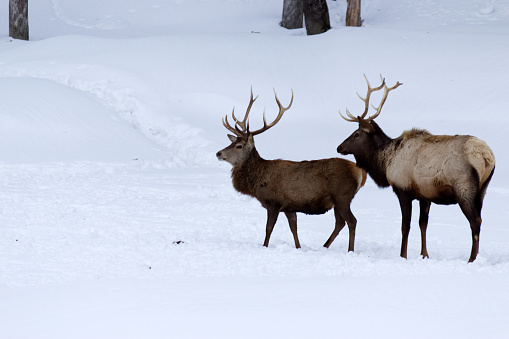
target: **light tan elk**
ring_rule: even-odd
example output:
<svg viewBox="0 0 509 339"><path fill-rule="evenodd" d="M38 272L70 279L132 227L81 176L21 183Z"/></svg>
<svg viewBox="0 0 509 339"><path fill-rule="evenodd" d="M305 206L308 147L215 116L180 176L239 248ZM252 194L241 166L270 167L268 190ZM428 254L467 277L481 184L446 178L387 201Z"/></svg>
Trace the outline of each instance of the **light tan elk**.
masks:
<svg viewBox="0 0 509 339"><path fill-rule="evenodd" d="M472 234L472 247L469 262L474 262L479 250L479 238L481 223L481 210L486 190L494 172L495 160L493 152L485 142L475 137L467 135L434 135L425 130L415 129L404 131L402 135L394 139L388 137L374 121L380 113L390 91L401 85L398 81L393 87L388 88L383 78L380 86L372 89L366 77L368 89L365 99L359 96L365 103L365 111L356 118L347 110L348 118L341 115L345 120L359 123L359 128L337 147L337 151L343 155L353 154L358 165L368 173L379 187L392 187L399 200L402 214L402 234L401 257L407 258L407 244L411 218L412 200L417 199L420 204L419 224L421 232L421 256L429 258L426 245L426 233L430 203L449 205L458 203L463 213L469 221ZM365 118L369 108L369 102L372 92L384 89L383 97L374 115Z"/></svg>
<svg viewBox="0 0 509 339"><path fill-rule="evenodd" d="M296 248L300 248L297 232L297 217L296 212L302 212L308 214L322 214L334 207L336 221L334 230L324 246L329 247L344 226L346 220L349 230L349 251L354 251L355 230L357 221L350 209L350 204L356 193L365 184L367 174L350 161L337 158L297 162L281 160L266 160L261 158L255 147L253 136L266 131L278 123L285 112L291 107L293 100L293 91L291 101L288 107L284 108L275 94L275 98L280 112L272 123L267 124L264 112L263 119L263 128L250 132L248 118L252 106L257 97L253 99L253 94L251 89L251 98L243 121L238 120L232 111L232 116L235 123L233 127L229 124L227 115L222 124L235 135L227 134L232 144L216 154L218 159L226 161L233 166L231 175L234 188L241 193L255 197L267 211L266 235L263 246L268 246L271 234L280 212L284 212L288 220L290 228L294 238Z"/></svg>

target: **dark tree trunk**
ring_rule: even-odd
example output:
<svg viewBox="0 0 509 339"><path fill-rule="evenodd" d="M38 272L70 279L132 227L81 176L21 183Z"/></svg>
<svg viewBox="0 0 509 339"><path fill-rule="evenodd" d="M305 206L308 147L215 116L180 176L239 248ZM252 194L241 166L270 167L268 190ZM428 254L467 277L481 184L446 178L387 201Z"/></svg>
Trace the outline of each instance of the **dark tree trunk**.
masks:
<svg viewBox="0 0 509 339"><path fill-rule="evenodd" d="M331 28L330 23L328 8L326 0L304 0L304 14L306 29L308 35L320 34L325 32Z"/></svg>
<svg viewBox="0 0 509 339"><path fill-rule="evenodd" d="M16 39L29 40L28 10L28 0L9 0L9 34L12 38Z"/></svg>
<svg viewBox="0 0 509 339"><path fill-rule="evenodd" d="M283 27L289 29L297 29L303 27L303 0L284 0L283 9L282 20L280 24Z"/></svg>
<svg viewBox="0 0 509 339"><path fill-rule="evenodd" d="M359 27L362 25L361 18L361 0L347 0L348 3L346 17L346 26L352 26Z"/></svg>

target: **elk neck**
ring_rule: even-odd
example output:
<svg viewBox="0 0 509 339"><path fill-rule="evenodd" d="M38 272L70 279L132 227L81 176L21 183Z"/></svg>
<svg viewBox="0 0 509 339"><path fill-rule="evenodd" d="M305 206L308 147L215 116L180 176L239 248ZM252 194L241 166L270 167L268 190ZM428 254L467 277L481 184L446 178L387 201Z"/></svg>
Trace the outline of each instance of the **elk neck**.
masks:
<svg viewBox="0 0 509 339"><path fill-rule="evenodd" d="M370 145L366 147L364 152L358 154L354 154L355 159L358 166L366 171L379 187L386 187L390 186L386 176L387 162L389 159L390 149L395 147L396 139L393 139L386 135L380 127L376 123L372 122L372 126L375 128L375 132L371 133L370 140Z"/></svg>

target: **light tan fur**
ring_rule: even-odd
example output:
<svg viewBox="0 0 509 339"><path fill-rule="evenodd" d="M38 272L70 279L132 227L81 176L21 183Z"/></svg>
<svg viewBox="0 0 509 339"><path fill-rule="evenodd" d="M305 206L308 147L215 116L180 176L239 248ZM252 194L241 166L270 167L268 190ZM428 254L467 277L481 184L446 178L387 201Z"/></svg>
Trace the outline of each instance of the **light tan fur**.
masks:
<svg viewBox="0 0 509 339"><path fill-rule="evenodd" d="M479 178L479 189L488 178L495 165L494 154L485 142L473 136L463 135L450 136L446 135L433 135L425 130L415 130L405 131L400 138L400 142L384 151L380 159L385 159L387 171L387 178L390 185L398 187L404 190L415 191L417 198L424 198L434 200L450 195L454 192L459 193L468 188L460 186L471 176L471 166L477 171Z"/></svg>
<svg viewBox="0 0 509 339"><path fill-rule="evenodd" d="M387 136L374 120L378 116L387 97L388 92L400 86L399 82L389 88L381 76L382 84L378 87L372 88L367 79L368 91L365 98L360 97L365 104L365 110L361 115L356 117L347 110L347 117L342 116L346 121L359 123L359 128L338 146L337 151L344 155L353 154L359 167L366 170L379 187L387 187L391 186L398 198L402 215L402 234L401 257L407 258L408 238L412 214L412 201L418 199L420 208L419 225L421 232L421 255L425 258L429 257L426 245L426 233L431 203L442 204L458 204L470 224L472 235L472 248L469 262L473 262L479 251L479 236L482 222L481 211L485 194L495 168L495 158L493 152L485 142L475 137L467 135L434 135L425 130L415 129L405 131L400 137L393 139ZM366 118L371 93L384 88L384 95L374 115Z"/></svg>
<svg viewBox="0 0 509 339"><path fill-rule="evenodd" d="M491 172L495 166L495 158L493 153L489 146L484 141L474 137L471 137L465 144L465 152L469 161L478 173L481 183L484 183L488 178Z"/></svg>

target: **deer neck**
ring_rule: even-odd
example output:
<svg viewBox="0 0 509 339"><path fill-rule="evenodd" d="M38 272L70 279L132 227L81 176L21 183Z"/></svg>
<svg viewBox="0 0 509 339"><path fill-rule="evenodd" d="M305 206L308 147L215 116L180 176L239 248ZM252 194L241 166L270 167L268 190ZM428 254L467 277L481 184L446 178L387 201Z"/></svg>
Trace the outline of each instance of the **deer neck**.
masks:
<svg viewBox="0 0 509 339"><path fill-rule="evenodd" d="M257 183L263 172L263 167L266 161L262 158L254 147L250 154L245 161L238 165L232 168L232 180L234 188L241 193L256 197L256 191Z"/></svg>

